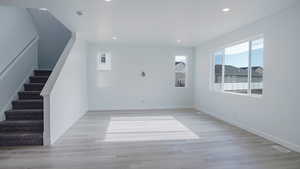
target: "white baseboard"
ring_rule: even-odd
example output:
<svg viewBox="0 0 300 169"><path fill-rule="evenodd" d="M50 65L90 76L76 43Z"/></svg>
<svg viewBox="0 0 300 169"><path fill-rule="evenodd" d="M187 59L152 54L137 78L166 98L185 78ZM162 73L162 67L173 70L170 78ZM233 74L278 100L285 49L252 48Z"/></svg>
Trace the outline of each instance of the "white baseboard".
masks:
<svg viewBox="0 0 300 169"><path fill-rule="evenodd" d="M92 109L87 111L90 112L98 112L102 113L109 112L109 113L116 112L120 112L124 111L122 112L137 111L163 111L180 110L197 110L192 107L175 107L173 108L157 108L141 109L137 108L135 109L136 108L128 109L100 109L96 110Z"/></svg>
<svg viewBox="0 0 300 169"><path fill-rule="evenodd" d="M258 130L251 127L246 126L237 121L233 121L224 117L218 116L217 117L216 113L213 113L201 108L202 109L195 109L201 113L201 112L212 116L215 117L215 118L233 125L237 127L245 130L249 132L264 138L278 144L283 146L289 149L300 153L300 145L295 144L277 137L276 137L272 135Z"/></svg>
<svg viewBox="0 0 300 169"><path fill-rule="evenodd" d="M22 91L24 87L24 85L27 81L28 83L29 78L32 74L35 69L37 69L37 66L33 66L32 68L27 74L24 78L22 82L21 82L19 86L14 93L7 102L7 103L0 112L2 113L0 114L4 114L4 112L12 108L11 102L14 100L16 100L18 97L18 92ZM0 116L0 121L5 120L4 117L5 116L1 117Z"/></svg>

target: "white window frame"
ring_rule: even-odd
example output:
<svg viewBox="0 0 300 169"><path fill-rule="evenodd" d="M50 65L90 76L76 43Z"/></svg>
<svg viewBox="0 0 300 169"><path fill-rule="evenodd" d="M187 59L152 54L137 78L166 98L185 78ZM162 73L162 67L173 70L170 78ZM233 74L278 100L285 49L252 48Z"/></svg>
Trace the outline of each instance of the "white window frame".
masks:
<svg viewBox="0 0 300 169"><path fill-rule="evenodd" d="M252 76L252 67L251 69L252 63L251 64L252 58L252 42L256 40L263 39L264 39L263 61L263 64L264 63L265 49L265 39L263 34L260 35L256 36L239 41L233 42L235 43L228 44L223 47L219 48L212 54L211 65L211 69L210 88L212 91L219 92L227 94L237 95L244 96L256 97L260 98L263 97L264 92L260 95L254 94L253 95L251 90ZM224 91L224 87L225 67L225 49L230 47L244 43L247 43L245 42L249 42L249 47L248 66L248 90L247 94L237 93L232 92ZM220 90L216 90L215 86L215 59L216 53L222 53L222 83L221 88Z"/></svg>

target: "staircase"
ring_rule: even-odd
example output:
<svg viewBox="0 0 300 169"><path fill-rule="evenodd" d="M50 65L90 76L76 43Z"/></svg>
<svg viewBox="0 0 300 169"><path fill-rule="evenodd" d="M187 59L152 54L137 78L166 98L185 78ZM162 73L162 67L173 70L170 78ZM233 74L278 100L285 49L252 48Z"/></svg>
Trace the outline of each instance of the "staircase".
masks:
<svg viewBox="0 0 300 169"><path fill-rule="evenodd" d="M12 102L12 109L5 112L6 120L0 122L0 146L14 146L37 145L43 145L43 126L44 128L43 119L43 99L40 93L49 77L52 71L46 70L34 70L34 76L30 76L29 83L24 84L24 91L19 92L18 95L19 99Z"/></svg>

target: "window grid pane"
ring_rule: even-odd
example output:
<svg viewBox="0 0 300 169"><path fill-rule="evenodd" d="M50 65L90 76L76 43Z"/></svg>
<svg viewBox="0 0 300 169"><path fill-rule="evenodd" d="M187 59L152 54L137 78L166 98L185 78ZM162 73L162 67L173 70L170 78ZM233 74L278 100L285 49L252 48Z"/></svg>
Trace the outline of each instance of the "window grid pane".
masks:
<svg viewBox="0 0 300 169"><path fill-rule="evenodd" d="M221 52L217 52L214 54L213 65L213 90L234 93L250 95L263 95L263 81L264 65L263 67L264 40L265 39L261 38L250 41L249 41L236 45L226 48Z"/></svg>
<svg viewBox="0 0 300 169"><path fill-rule="evenodd" d="M223 52L217 52L216 54L215 52L214 61L214 90L218 90L218 91L222 90L222 85L223 79L222 81L223 75Z"/></svg>
<svg viewBox="0 0 300 169"><path fill-rule="evenodd" d="M263 93L263 74L264 70L263 61L264 43L264 39L260 39L250 42L252 43L251 54L251 94L256 95L262 95Z"/></svg>
<svg viewBox="0 0 300 169"><path fill-rule="evenodd" d="M229 92L243 94L247 94L249 85L248 80L249 55L249 42L248 42L240 44L225 49L225 67L224 84L223 89L224 87L224 91Z"/></svg>

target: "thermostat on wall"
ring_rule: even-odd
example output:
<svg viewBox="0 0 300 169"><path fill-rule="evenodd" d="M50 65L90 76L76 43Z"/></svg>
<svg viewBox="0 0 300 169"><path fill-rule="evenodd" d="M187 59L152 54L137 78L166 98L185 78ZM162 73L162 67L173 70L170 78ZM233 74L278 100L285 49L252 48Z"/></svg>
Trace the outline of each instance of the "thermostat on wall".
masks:
<svg viewBox="0 0 300 169"><path fill-rule="evenodd" d="M107 71L111 70L111 53L109 52L101 52L98 54L97 61L97 68L98 70Z"/></svg>

